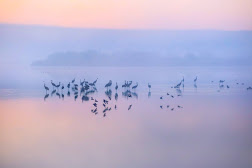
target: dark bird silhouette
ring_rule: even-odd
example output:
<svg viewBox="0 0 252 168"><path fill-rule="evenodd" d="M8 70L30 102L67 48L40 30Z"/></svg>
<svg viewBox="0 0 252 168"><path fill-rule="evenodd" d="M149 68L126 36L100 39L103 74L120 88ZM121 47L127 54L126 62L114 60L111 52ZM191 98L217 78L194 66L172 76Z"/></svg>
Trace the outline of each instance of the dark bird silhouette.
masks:
<svg viewBox="0 0 252 168"><path fill-rule="evenodd" d="M129 105L128 110L130 110L132 106L132 105L133 104Z"/></svg>
<svg viewBox="0 0 252 168"><path fill-rule="evenodd" d="M46 101L46 100L49 96L49 94L46 94L44 97L44 101Z"/></svg>
<svg viewBox="0 0 252 168"><path fill-rule="evenodd" d="M149 93L150 92L151 86L148 82Z"/></svg>
<svg viewBox="0 0 252 168"><path fill-rule="evenodd" d="M68 90L70 87L70 81L67 86Z"/></svg>
<svg viewBox="0 0 252 168"><path fill-rule="evenodd" d="M64 94L61 94L62 99L64 100Z"/></svg>
<svg viewBox="0 0 252 168"><path fill-rule="evenodd" d="M54 81L51 80L51 84L52 84L54 90L54 87L56 87L56 84L52 82Z"/></svg>
<svg viewBox="0 0 252 168"><path fill-rule="evenodd" d="M118 85L116 81L115 91L116 90L118 89Z"/></svg>
<svg viewBox="0 0 252 168"><path fill-rule="evenodd" d="M252 90L252 87L248 87L247 90Z"/></svg>
<svg viewBox="0 0 252 168"><path fill-rule="evenodd" d="M68 91L67 96L70 96L70 91Z"/></svg>
<svg viewBox="0 0 252 168"><path fill-rule="evenodd" d="M169 108L169 105L167 105L167 108Z"/></svg>
<svg viewBox="0 0 252 168"><path fill-rule="evenodd" d="M97 107L97 103L93 103L94 106Z"/></svg>
<svg viewBox="0 0 252 168"><path fill-rule="evenodd" d="M228 88L230 88L228 84L227 87Z"/></svg>
<svg viewBox="0 0 252 168"><path fill-rule="evenodd" d="M63 83L61 88L63 91L64 87L64 86Z"/></svg>
<svg viewBox="0 0 252 168"><path fill-rule="evenodd" d="M56 90L54 90L51 92L51 96L53 96L56 92Z"/></svg>
<svg viewBox="0 0 252 168"><path fill-rule="evenodd" d="M132 87L132 89L136 89L138 87L138 83L136 83L136 85Z"/></svg>
<svg viewBox="0 0 252 168"><path fill-rule="evenodd" d="M75 77L72 81L73 84L75 81Z"/></svg>
<svg viewBox="0 0 252 168"><path fill-rule="evenodd" d="M180 108L184 108L182 106L179 105L176 107Z"/></svg>
<svg viewBox="0 0 252 168"><path fill-rule="evenodd" d="M49 92L49 89L45 84L44 82L44 87L46 91L46 94L48 90Z"/></svg>
<svg viewBox="0 0 252 168"><path fill-rule="evenodd" d="M161 96L160 99L163 99L163 96Z"/></svg>
<svg viewBox="0 0 252 168"><path fill-rule="evenodd" d="M116 111L117 107L115 104L115 109Z"/></svg>
<svg viewBox="0 0 252 168"><path fill-rule="evenodd" d="M110 79L109 81L105 86L108 90L108 86L109 88L112 84L112 81Z"/></svg>
<svg viewBox="0 0 252 168"><path fill-rule="evenodd" d="M55 86L57 89L59 88L61 83L59 81L59 84Z"/></svg>
<svg viewBox="0 0 252 168"><path fill-rule="evenodd" d="M197 75L196 78L195 77L194 82L197 82Z"/></svg>
<svg viewBox="0 0 252 168"><path fill-rule="evenodd" d="M57 91L56 94L59 98L60 100L61 96Z"/></svg>
<svg viewBox="0 0 252 168"><path fill-rule="evenodd" d="M78 94L75 94L75 98L74 96L75 102L78 97Z"/></svg>
<svg viewBox="0 0 252 168"><path fill-rule="evenodd" d="M118 99L118 95L119 94L115 93L115 98L116 102Z"/></svg>
<svg viewBox="0 0 252 168"><path fill-rule="evenodd" d="M173 111L175 109L173 108L170 110Z"/></svg>
<svg viewBox="0 0 252 168"><path fill-rule="evenodd" d="M82 98L82 102L85 101L89 101L89 97L85 95L83 95Z"/></svg>
<svg viewBox="0 0 252 168"><path fill-rule="evenodd" d="M160 108L163 109L163 106L161 104Z"/></svg>

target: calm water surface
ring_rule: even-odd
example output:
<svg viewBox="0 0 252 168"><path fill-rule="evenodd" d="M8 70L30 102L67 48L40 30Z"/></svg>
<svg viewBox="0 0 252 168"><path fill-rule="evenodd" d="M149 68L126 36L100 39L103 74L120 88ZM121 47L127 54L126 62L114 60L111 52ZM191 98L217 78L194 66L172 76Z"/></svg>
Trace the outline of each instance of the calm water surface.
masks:
<svg viewBox="0 0 252 168"><path fill-rule="evenodd" d="M66 168L120 167L124 168L135 167L145 168L159 167L163 168L170 167L186 168L191 167L218 167L223 168L252 167L252 90L245 89L252 85L251 67L179 67L162 68L152 67L147 68L141 67L98 67L78 68L74 67L44 68L20 67L10 70L6 67L1 67L0 76L0 167L51 168L59 167ZM75 101L73 91L67 97L67 89L58 92L61 98L52 93L51 81L64 83L65 87L75 77L77 84L81 78L91 82L98 78L97 91L90 96L98 100L98 114L91 113L94 101L82 101L80 95ZM111 79L113 81L111 98L107 106L113 109L107 112L105 118L102 112L104 108L101 102L109 97L104 93L108 90L103 86ZM125 80L132 80L134 85L137 81L139 85L130 98L123 96L124 91L121 87ZM185 81L185 87L178 90L170 88L180 82L184 75ZM43 86L44 82L50 87L49 96L45 98L46 93ZM224 87L220 88L218 82L221 79L225 80ZM198 75L197 88L194 84L193 79ZM119 90L115 91L115 82L119 84ZM147 86L148 82L152 85L150 92ZM172 94L174 98L169 97L167 93ZM118 99L114 100L117 92ZM133 107L128 110L130 103ZM178 105L184 108L177 108ZM159 96L163 96L162 101ZM117 109L113 108L117 104ZM230 86L229 90L226 85Z"/></svg>

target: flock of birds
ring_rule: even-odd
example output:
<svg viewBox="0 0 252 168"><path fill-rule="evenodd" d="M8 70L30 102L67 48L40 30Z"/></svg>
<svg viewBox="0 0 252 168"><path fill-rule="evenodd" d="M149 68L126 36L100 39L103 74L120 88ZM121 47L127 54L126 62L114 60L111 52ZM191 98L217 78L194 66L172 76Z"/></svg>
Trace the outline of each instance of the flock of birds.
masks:
<svg viewBox="0 0 252 168"><path fill-rule="evenodd" d="M71 92L70 91L71 89L73 93L75 102L78 97L81 97L82 102L91 100L95 102L93 103L94 109L91 109L91 112L95 114L95 115L98 114L98 105L99 101L89 96L93 93L97 92L96 85L98 78L95 81L91 82L86 81L85 79L78 84L76 82L75 77L72 81L67 84L67 96L70 96ZM138 84L136 81L136 84L132 86L133 82L131 81L125 81L121 87L125 89L122 93L123 96L127 98L134 97L138 98L138 94L134 91L138 88ZM104 118L106 116L106 112L111 111L112 107L109 107L109 103L112 99L112 89L111 91L112 84L112 80L108 80L110 81L105 85L106 90L105 93L108 98L108 101L107 99L103 99L102 104L104 108L103 110L103 114ZM55 83L51 80L52 89L51 96L56 95L60 98L64 99L64 91L65 87L63 83L59 82L58 84ZM180 88L183 87L184 89L184 76L183 79L176 85L171 87L171 88L175 88L177 92L177 97L178 97L182 96ZM225 85L225 80L220 80L219 83L219 88L223 88L225 87L229 89L230 87L229 85ZM46 95L44 96L44 100L45 100L49 97L49 93L47 93L50 90L48 86L44 83L44 88L46 92ZM169 107L172 112L175 108L180 108L178 109L184 108L180 105L175 106L177 107L172 107L170 108L170 105L166 105L166 109L167 107L168 109ZM119 99L118 98L118 94L117 91L119 87L116 81L115 89L116 91L115 96L115 100ZM151 91L151 85L152 84L148 83L148 87L149 91L148 96L149 98L151 94L150 89ZM194 80L194 87L197 88L197 82L198 78L196 77ZM173 99L175 96L169 93L165 94ZM132 104L131 103L128 107L128 111L132 108ZM161 105L159 106L162 110L165 106ZM117 110L117 105L115 105L113 109ZM252 90L252 87L248 87L247 90ZM164 96L161 96L160 99L163 99ZM245 83L241 83L242 86ZM238 81L236 84L239 85ZM61 90L61 92L58 91Z"/></svg>

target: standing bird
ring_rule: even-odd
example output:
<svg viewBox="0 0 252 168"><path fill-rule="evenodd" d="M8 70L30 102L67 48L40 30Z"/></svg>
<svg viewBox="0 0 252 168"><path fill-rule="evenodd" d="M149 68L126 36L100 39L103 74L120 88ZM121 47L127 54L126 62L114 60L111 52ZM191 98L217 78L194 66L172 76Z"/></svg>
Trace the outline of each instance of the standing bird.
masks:
<svg viewBox="0 0 252 168"><path fill-rule="evenodd" d="M148 82L149 93L150 92L151 86Z"/></svg>
<svg viewBox="0 0 252 168"><path fill-rule="evenodd" d="M198 81L197 80L197 75L196 78L195 77L194 82Z"/></svg>
<svg viewBox="0 0 252 168"><path fill-rule="evenodd" d="M132 87L132 89L136 89L138 87L138 83L136 83L136 85Z"/></svg>
<svg viewBox="0 0 252 168"><path fill-rule="evenodd" d="M73 84L75 81L75 77L72 81Z"/></svg>
<svg viewBox="0 0 252 168"><path fill-rule="evenodd" d="M118 89L118 85L116 81L115 91L116 90Z"/></svg>
<svg viewBox="0 0 252 168"><path fill-rule="evenodd" d="M59 81L59 84L55 86L57 89L59 88L61 83Z"/></svg>
<svg viewBox="0 0 252 168"><path fill-rule="evenodd" d="M67 87L69 91L70 85L70 81L67 86Z"/></svg>
<svg viewBox="0 0 252 168"><path fill-rule="evenodd" d="M51 84L52 84L54 90L54 87L56 87L56 84L52 82L54 81L51 80Z"/></svg>
<svg viewBox="0 0 252 168"><path fill-rule="evenodd" d="M44 87L46 91L46 93L46 95L48 90L49 92L49 89L45 84L44 82Z"/></svg>
<svg viewBox="0 0 252 168"><path fill-rule="evenodd" d="M64 87L64 86L63 83L61 88L63 91Z"/></svg>
<svg viewBox="0 0 252 168"><path fill-rule="evenodd" d="M112 81L110 79L109 81L105 86L108 90L108 86L109 88L112 84Z"/></svg>

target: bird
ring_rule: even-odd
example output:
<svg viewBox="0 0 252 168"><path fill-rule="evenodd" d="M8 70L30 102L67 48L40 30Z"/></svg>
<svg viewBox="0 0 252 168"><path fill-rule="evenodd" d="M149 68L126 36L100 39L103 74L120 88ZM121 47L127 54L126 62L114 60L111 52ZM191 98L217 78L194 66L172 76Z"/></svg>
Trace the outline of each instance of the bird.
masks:
<svg viewBox="0 0 252 168"><path fill-rule="evenodd" d="M160 108L163 109L163 106L161 104Z"/></svg>
<svg viewBox="0 0 252 168"><path fill-rule="evenodd" d="M167 105L167 108L169 108L169 105Z"/></svg>
<svg viewBox="0 0 252 168"><path fill-rule="evenodd" d="M116 81L115 91L116 90L118 89L118 85Z"/></svg>
<svg viewBox="0 0 252 168"><path fill-rule="evenodd" d="M180 87L182 83L182 80L180 83L173 87L176 88L180 88Z"/></svg>
<svg viewBox="0 0 252 168"><path fill-rule="evenodd" d="M49 89L45 84L44 82L44 87L46 91L46 94L48 90L49 92Z"/></svg>
<svg viewBox="0 0 252 168"><path fill-rule="evenodd" d="M166 94L169 95L169 93Z"/></svg>
<svg viewBox="0 0 252 168"><path fill-rule="evenodd" d="M97 103L92 104L96 107L97 107Z"/></svg>
<svg viewBox="0 0 252 168"><path fill-rule="evenodd" d="M132 87L132 89L136 89L138 87L138 83L136 83L136 85Z"/></svg>
<svg viewBox="0 0 252 168"><path fill-rule="evenodd" d="M163 99L163 96L161 96L160 99Z"/></svg>
<svg viewBox="0 0 252 168"><path fill-rule="evenodd" d="M112 81L110 79L109 82L104 86L107 88L111 86L112 85Z"/></svg>
<svg viewBox="0 0 252 168"><path fill-rule="evenodd" d="M173 108L170 110L173 111L175 109Z"/></svg>
<svg viewBox="0 0 252 168"><path fill-rule="evenodd" d="M130 110L132 106L132 105L133 104L129 105L128 110Z"/></svg>
<svg viewBox="0 0 252 168"><path fill-rule="evenodd" d="M63 83L61 88L63 91L64 87L64 86Z"/></svg>
<svg viewBox="0 0 252 168"><path fill-rule="evenodd" d="M72 81L73 84L75 81L75 77Z"/></svg>
<svg viewBox="0 0 252 168"><path fill-rule="evenodd" d="M56 84L52 82L54 81L51 80L51 84L52 84L54 90L54 87L56 87Z"/></svg>
<svg viewBox="0 0 252 168"><path fill-rule="evenodd" d="M91 84L95 85L98 79L98 78Z"/></svg>
<svg viewBox="0 0 252 168"><path fill-rule="evenodd" d="M198 81L197 80L197 75L196 78L195 77L194 82Z"/></svg>
<svg viewBox="0 0 252 168"><path fill-rule="evenodd" d="M150 92L151 86L148 82L148 87Z"/></svg>
<svg viewBox="0 0 252 168"><path fill-rule="evenodd" d="M95 98L95 102L99 102L96 100Z"/></svg>
<svg viewBox="0 0 252 168"><path fill-rule="evenodd" d="M127 87L129 87L129 89L132 83L132 81L129 81L129 84L128 82Z"/></svg>
<svg viewBox="0 0 252 168"><path fill-rule="evenodd" d="M230 88L228 84L227 87L228 88Z"/></svg>
<svg viewBox="0 0 252 168"><path fill-rule="evenodd" d="M57 89L59 88L61 83L59 81L59 84L55 86Z"/></svg>
<svg viewBox="0 0 252 168"><path fill-rule="evenodd" d="M115 104L115 109L117 109L117 106Z"/></svg>
<svg viewBox="0 0 252 168"><path fill-rule="evenodd" d="M67 86L69 90L70 86L70 81Z"/></svg>
<svg viewBox="0 0 252 168"><path fill-rule="evenodd" d="M247 90L252 90L252 87L248 87Z"/></svg>
<svg viewBox="0 0 252 168"><path fill-rule="evenodd" d="M182 106L179 105L176 107L180 108L184 108Z"/></svg>
<svg viewBox="0 0 252 168"><path fill-rule="evenodd" d="M175 98L173 97L175 96L171 95L172 98Z"/></svg>

